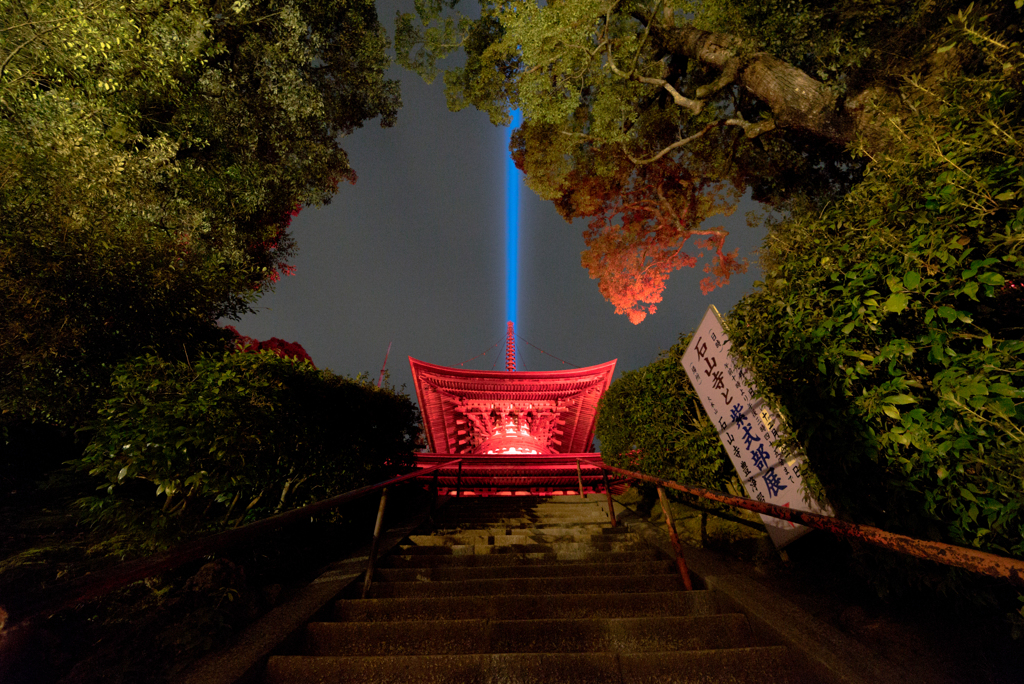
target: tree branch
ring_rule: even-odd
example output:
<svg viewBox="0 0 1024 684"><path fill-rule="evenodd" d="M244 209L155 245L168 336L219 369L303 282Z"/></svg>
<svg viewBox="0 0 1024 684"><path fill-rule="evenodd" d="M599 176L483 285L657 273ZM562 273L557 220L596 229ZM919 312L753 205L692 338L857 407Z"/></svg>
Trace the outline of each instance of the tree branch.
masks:
<svg viewBox="0 0 1024 684"><path fill-rule="evenodd" d="M686 145L703 136L710 130L720 125L723 122L714 122L707 125L699 132L684 139L681 139L659 151L656 155L648 159L637 159L628 154L626 155L635 165L646 165L657 161L673 150Z"/></svg>
<svg viewBox="0 0 1024 684"><path fill-rule="evenodd" d="M17 46L9 53L0 66L0 80L2 80L5 70L10 62L20 50L36 40L42 36L55 30L58 27L53 27L38 33L37 33Z"/></svg>
<svg viewBox="0 0 1024 684"><path fill-rule="evenodd" d="M621 71L615 64L611 49L610 43L607 49L608 65L609 69L618 76L627 80L632 80L651 85L655 85L663 88L672 95L674 102L679 106L690 111L694 115L699 114L703 107L703 102L696 100L691 100L683 96L670 84L665 79L648 77L642 76L635 74L635 69L628 73Z"/></svg>
<svg viewBox="0 0 1024 684"><path fill-rule="evenodd" d="M746 65L746 60L739 57L732 57L726 61L721 73L715 81L708 85L698 87L695 94L700 99L704 99L716 93L725 87L735 82L741 70Z"/></svg>
<svg viewBox="0 0 1024 684"><path fill-rule="evenodd" d="M651 29L649 22L645 27L645 29L638 44L636 54L634 55L632 71L635 71L644 47L649 37ZM659 0L653 11L653 14L657 14L658 8L663 5L664 0Z"/></svg>
<svg viewBox="0 0 1024 684"><path fill-rule="evenodd" d="M869 89L842 100L835 89L815 79L797 67L765 52L742 56L743 41L735 36L704 31L689 25L666 27L653 22L650 26L652 44L656 49L697 60L707 66L723 71L723 75L712 84L697 92L700 97L733 82L764 103L771 109L773 122L752 124L735 120L728 124L742 126L749 137L754 137L776 126L802 130L840 144L845 144L862 135L869 147L877 147L885 137L881 126L869 115L871 102L884 94Z"/></svg>
<svg viewBox="0 0 1024 684"><path fill-rule="evenodd" d="M757 122L747 122L739 113L736 118L729 119L723 122L726 126L736 126L742 128L746 137L750 139L755 138L763 133L770 131L776 128L776 124L774 119L768 119Z"/></svg>

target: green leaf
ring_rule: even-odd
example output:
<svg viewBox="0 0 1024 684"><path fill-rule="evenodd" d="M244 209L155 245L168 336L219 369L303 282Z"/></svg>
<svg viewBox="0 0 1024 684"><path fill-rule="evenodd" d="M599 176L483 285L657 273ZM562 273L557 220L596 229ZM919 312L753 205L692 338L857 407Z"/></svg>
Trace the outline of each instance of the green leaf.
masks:
<svg viewBox="0 0 1024 684"><path fill-rule="evenodd" d="M904 394L899 394L884 398L883 402L891 404L901 404L899 405L917 403L917 399L910 395Z"/></svg>
<svg viewBox="0 0 1024 684"><path fill-rule="evenodd" d="M900 411L894 406L890 404L887 404L882 407L883 412L887 415L894 419L898 420L900 417Z"/></svg>
<svg viewBox="0 0 1024 684"><path fill-rule="evenodd" d="M947 321L951 322L955 320L957 316L957 311L951 307L945 306L940 306L938 309L938 314Z"/></svg>
<svg viewBox="0 0 1024 684"><path fill-rule="evenodd" d="M979 395L986 396L989 394L989 388L987 385L977 382L969 382L958 388L957 393L961 396L967 397Z"/></svg>
<svg viewBox="0 0 1024 684"><path fill-rule="evenodd" d="M994 383L989 385L989 391L1005 396L1012 397L1017 397L1022 396L1023 392L1005 383Z"/></svg>
<svg viewBox="0 0 1024 684"><path fill-rule="evenodd" d="M904 276L903 283L906 288L912 290L916 289L920 283L921 278L919 273L915 271L908 271Z"/></svg>
<svg viewBox="0 0 1024 684"><path fill-rule="evenodd" d="M1016 193L1012 191L1007 191L996 196L995 199L998 201L1006 201L1014 199L1016 197Z"/></svg>
<svg viewBox="0 0 1024 684"><path fill-rule="evenodd" d="M890 312L896 313L900 313L907 307L908 301L908 297L906 293L899 292L891 295L884 304L884 309Z"/></svg>
<svg viewBox="0 0 1024 684"><path fill-rule="evenodd" d="M977 280L985 284L996 286L1000 286L1004 284L1005 280L1003 276L994 272L988 272L978 275Z"/></svg>

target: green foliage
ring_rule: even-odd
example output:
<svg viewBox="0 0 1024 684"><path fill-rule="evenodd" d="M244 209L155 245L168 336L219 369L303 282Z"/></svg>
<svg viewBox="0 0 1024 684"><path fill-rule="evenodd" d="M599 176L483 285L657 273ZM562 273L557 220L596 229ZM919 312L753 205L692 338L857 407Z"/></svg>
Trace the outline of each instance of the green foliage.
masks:
<svg viewBox="0 0 1024 684"><path fill-rule="evenodd" d="M706 416L678 359L691 340L687 336L663 354L661 358L648 366L626 373L612 384L601 400L596 433L601 443L602 458L609 464L688 484L723 490L731 486L733 472L722 447L716 428Z"/></svg>
<svg viewBox="0 0 1024 684"><path fill-rule="evenodd" d="M351 380L266 351L258 353L227 352L201 355L190 363L167 361L150 354L119 366L113 374L113 395L101 407L93 438L78 466L105 480L106 495L82 501L90 518L156 533L209 529L220 521L253 519L318 500L387 478L397 471L408 468L419 439L419 413L407 396L363 379Z"/></svg>
<svg viewBox="0 0 1024 684"><path fill-rule="evenodd" d="M334 0L147 0L131 2L60 0L46 3L0 0L0 291L0 411L9 416L78 427L108 386L108 375L117 363L152 348L167 356L216 337L212 321L245 312L260 292L270 287L294 249L286 227L295 206L327 203L341 180L355 179L337 139L375 116L390 126L398 104L397 83L384 79L386 42L371 2Z"/></svg>
<svg viewBox="0 0 1024 684"><path fill-rule="evenodd" d="M946 0L939 2L875 0L843 0L825 3L812 0L726 0L717 2L685 2L681 10L693 13L695 25L701 29L743 36L750 52L764 50L798 67L818 79L844 88L857 87L906 68L906 61L917 51L920 40L942 23L952 8L966 3Z"/></svg>
<svg viewBox="0 0 1024 684"><path fill-rule="evenodd" d="M724 244L727 233L722 227L702 224L718 215L729 215L749 187L756 198L782 205L801 193L820 203L846 189L861 167L840 148L779 131L764 132L756 142L749 125L770 113L770 107L731 82L718 84L718 69L703 64L680 45L694 45L696 38L668 39L693 29L683 11L665 13L665 3L635 1L610 3L594 0L542 3L525 0L500 4L482 0L479 19L446 16L445 10L458 2L416 2L417 16L400 14L396 27L398 62L430 79L436 73L438 60L461 47L467 62L444 73L449 106L453 111L472 106L487 113L494 124L508 125L512 109L522 110L523 124L512 137L512 154L532 191L554 203L566 221L588 218L587 245L582 261L608 301L637 324L655 310L670 273L682 267L695 267L705 255L698 239L711 240L703 267L710 275L700 283L705 294L744 268Z"/></svg>
<svg viewBox="0 0 1024 684"><path fill-rule="evenodd" d="M893 144L886 154L873 160L863 181L843 200L819 212L800 213L774 227L762 250L764 281L730 316L733 347L777 400L838 511L858 522L1024 558L1024 341L1024 255L1024 177L1020 172L1024 149L1023 56L1017 35L991 36L976 17L964 13L953 20L958 57L935 90L911 79L902 91L914 114L893 125Z"/></svg>

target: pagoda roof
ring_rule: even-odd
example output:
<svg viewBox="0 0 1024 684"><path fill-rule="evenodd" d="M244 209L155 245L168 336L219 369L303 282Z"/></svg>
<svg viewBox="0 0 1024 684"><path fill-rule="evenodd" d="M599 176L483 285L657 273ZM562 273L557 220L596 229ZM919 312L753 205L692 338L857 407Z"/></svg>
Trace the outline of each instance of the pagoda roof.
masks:
<svg viewBox="0 0 1024 684"><path fill-rule="evenodd" d="M473 412L506 410L517 415L541 413L551 417L550 423L542 433L535 431L542 444L541 453L589 453L594 434L599 399L610 385L616 360L593 366L570 370L521 372L467 370L431 364L409 357L415 387L430 451L439 454L466 454L475 453Z"/></svg>

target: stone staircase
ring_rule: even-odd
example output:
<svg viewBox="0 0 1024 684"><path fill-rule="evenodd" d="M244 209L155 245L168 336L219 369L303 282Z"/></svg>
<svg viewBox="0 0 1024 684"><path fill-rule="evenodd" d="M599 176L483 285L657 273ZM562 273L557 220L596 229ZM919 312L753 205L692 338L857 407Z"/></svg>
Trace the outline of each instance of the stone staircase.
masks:
<svg viewBox="0 0 1024 684"><path fill-rule="evenodd" d="M400 683L652 683L665 684L706 682L802 684L814 681L794 667L786 647L767 645L757 637L744 614L722 610L728 603L711 590L684 591L675 565L624 527L610 528L604 503L575 497L523 498L453 499L436 514L433 534L410 536L380 563L369 599L358 599L358 592L335 602L330 621L310 622L294 655L271 656L266 671L267 684L309 684L321 682Z"/></svg>

